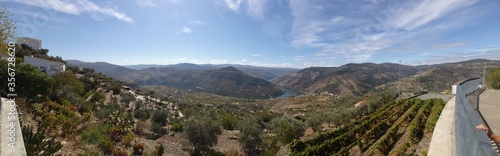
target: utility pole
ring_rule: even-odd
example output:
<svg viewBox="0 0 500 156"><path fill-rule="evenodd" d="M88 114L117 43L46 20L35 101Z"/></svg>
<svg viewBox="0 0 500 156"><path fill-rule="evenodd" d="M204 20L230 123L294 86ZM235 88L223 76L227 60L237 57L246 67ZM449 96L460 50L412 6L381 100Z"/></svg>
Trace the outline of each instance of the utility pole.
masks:
<svg viewBox="0 0 500 156"><path fill-rule="evenodd" d="M400 75L401 69L401 60L399 60L399 64L398 75L398 94L397 92L398 96L397 100L399 103L400 98L401 88L400 89L401 83L401 73Z"/></svg>

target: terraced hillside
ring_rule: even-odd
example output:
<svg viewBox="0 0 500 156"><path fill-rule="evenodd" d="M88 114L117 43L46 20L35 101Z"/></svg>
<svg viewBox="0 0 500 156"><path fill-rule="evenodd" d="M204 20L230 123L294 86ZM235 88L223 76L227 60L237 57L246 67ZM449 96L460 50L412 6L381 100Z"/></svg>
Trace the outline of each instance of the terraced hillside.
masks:
<svg viewBox="0 0 500 156"><path fill-rule="evenodd" d="M306 156L313 155L409 155L418 153L425 150L416 151L425 133L427 137L431 133L444 106L444 101L440 99L423 100L417 99L410 99L398 102L391 102L378 109L377 111L369 115L361 117L332 131L319 134L315 138L306 141L298 140L293 141L290 145L290 149L293 155L302 155Z"/></svg>

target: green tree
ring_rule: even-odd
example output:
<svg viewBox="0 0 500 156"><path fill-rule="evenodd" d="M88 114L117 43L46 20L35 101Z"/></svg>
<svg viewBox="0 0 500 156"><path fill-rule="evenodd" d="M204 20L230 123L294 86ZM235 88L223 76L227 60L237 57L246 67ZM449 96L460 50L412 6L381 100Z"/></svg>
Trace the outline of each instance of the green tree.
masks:
<svg viewBox="0 0 500 156"><path fill-rule="evenodd" d="M162 126L166 126L167 122L167 118L168 116L167 111L163 110L155 110L153 113L152 117L151 119L152 123L157 123L161 125Z"/></svg>
<svg viewBox="0 0 500 156"><path fill-rule="evenodd" d="M151 115L150 116L150 111L145 109L136 109L134 112L134 118L141 120L145 120L149 119Z"/></svg>
<svg viewBox="0 0 500 156"><path fill-rule="evenodd" d="M305 130L305 125L303 122L296 119L291 116L287 115L279 117L278 117L271 120L270 125L272 132L276 134L277 138L282 142L286 144L291 142L293 139L297 139L304 135L303 134Z"/></svg>
<svg viewBox="0 0 500 156"><path fill-rule="evenodd" d="M244 149L248 149L247 154L250 155L257 155L256 151L260 145L261 147L263 140L262 131L262 127L259 123L260 121L256 118L252 116L249 116L241 121L238 125L238 129L240 130L240 137L239 141L242 146Z"/></svg>
<svg viewBox="0 0 500 156"><path fill-rule="evenodd" d="M111 90L112 90L114 95L117 95L121 93L121 85L118 83L112 83Z"/></svg>
<svg viewBox="0 0 500 156"><path fill-rule="evenodd" d="M486 82L487 86L488 86L496 90L500 89L500 68L492 68L494 69L490 69L488 74L486 78Z"/></svg>
<svg viewBox="0 0 500 156"><path fill-rule="evenodd" d="M16 94L27 97L32 101L39 101L50 95L54 81L49 77L45 74L41 72L35 67L30 65L22 64L16 64L15 87ZM7 64L2 60L0 67L6 69L4 70L2 69L1 71L7 71ZM7 87L7 84L3 84L3 86ZM6 73L8 72L2 72L1 74ZM2 81L4 83L7 81Z"/></svg>
<svg viewBox="0 0 500 156"><path fill-rule="evenodd" d="M317 113L313 113L315 114L310 115L306 120L309 127L311 127L314 132L320 132L322 129L322 125L324 118L321 114Z"/></svg>
<svg viewBox="0 0 500 156"><path fill-rule="evenodd" d="M182 132L183 131L183 127L181 123L172 123L170 126L170 130L176 132Z"/></svg>
<svg viewBox="0 0 500 156"><path fill-rule="evenodd" d="M0 54L6 54L8 51L8 47L7 43L10 42L14 42L15 40L15 28L16 30L15 23L16 22L11 19L12 14L7 10L5 3L1 5L0 12L0 42Z"/></svg>
<svg viewBox="0 0 500 156"><path fill-rule="evenodd" d="M132 94L128 93L122 93L124 92L120 93L121 101L123 103L127 105L132 101L136 100L135 99L135 98Z"/></svg>
<svg viewBox="0 0 500 156"><path fill-rule="evenodd" d="M217 144L217 136L222 133L222 129L220 123L217 118L217 115L212 113L206 113L198 114L186 120L183 124L185 136L187 137L187 140L193 144L195 149L195 154L200 154L200 151L208 151L209 148Z"/></svg>
<svg viewBox="0 0 500 156"><path fill-rule="evenodd" d="M84 85L75 75L69 72L63 72L52 76L57 83L56 84L56 90L60 89L66 86L70 88L73 92L79 95L82 95L84 91L85 86Z"/></svg>
<svg viewBox="0 0 500 156"><path fill-rule="evenodd" d="M234 130L236 123L236 121L235 117L230 114L225 114L222 119L222 125L224 129L229 130Z"/></svg>

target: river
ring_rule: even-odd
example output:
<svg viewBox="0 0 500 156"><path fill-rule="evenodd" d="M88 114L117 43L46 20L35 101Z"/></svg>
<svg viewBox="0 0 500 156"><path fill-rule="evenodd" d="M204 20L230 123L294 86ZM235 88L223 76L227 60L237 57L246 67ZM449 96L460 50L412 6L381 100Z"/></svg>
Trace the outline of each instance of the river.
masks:
<svg viewBox="0 0 500 156"><path fill-rule="evenodd" d="M279 88L281 89L286 92L282 95L276 98L283 98L292 97L297 95L300 94L300 93L294 90L289 89L285 88Z"/></svg>

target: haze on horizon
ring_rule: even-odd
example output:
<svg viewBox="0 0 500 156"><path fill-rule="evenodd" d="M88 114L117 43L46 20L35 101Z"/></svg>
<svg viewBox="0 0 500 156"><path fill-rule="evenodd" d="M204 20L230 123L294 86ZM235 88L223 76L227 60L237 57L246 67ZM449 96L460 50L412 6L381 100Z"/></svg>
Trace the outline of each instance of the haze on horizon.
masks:
<svg viewBox="0 0 500 156"><path fill-rule="evenodd" d="M386 62L397 63L400 59L404 65L430 64L460 61L478 58L500 60L500 15L500 1L460 0L451 0L435 1L431 0L413 1L370 0L364 1L322 1L310 2L298 0L218 0L204 1L182 0L140 0L119 2L90 0L7 0L7 6L17 24L16 34L21 37L32 37L42 40L42 47L50 50L50 55L90 62L107 62L120 65L193 63L198 64L239 64L259 66L303 68L313 66L338 66L348 63L358 63L367 62L382 63Z"/></svg>

